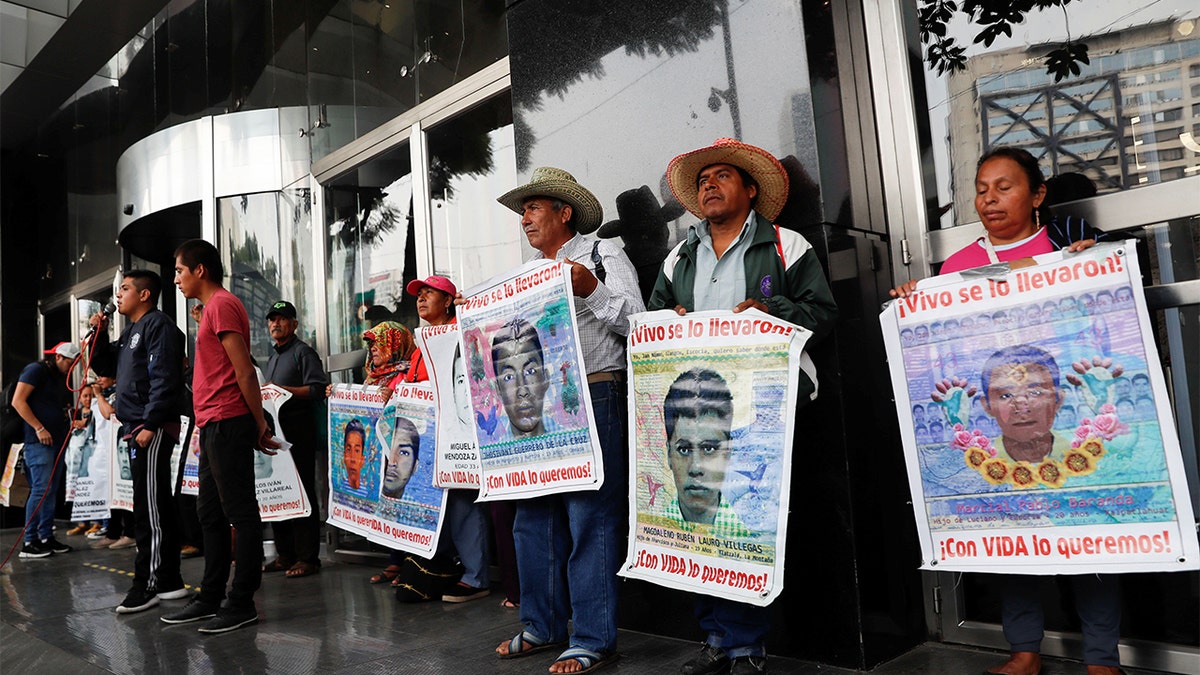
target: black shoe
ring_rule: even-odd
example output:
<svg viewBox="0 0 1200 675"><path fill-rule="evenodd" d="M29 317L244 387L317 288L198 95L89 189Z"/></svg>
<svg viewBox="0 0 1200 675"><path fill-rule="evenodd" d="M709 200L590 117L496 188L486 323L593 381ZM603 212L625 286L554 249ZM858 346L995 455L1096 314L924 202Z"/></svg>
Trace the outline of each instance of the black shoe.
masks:
<svg viewBox="0 0 1200 675"><path fill-rule="evenodd" d="M221 607L216 616L199 628L199 632L207 634L215 634L229 632L245 626L256 624L258 620L257 610L254 606L243 608Z"/></svg>
<svg viewBox="0 0 1200 675"><path fill-rule="evenodd" d="M731 675L755 675L767 673L767 656L743 656L732 659Z"/></svg>
<svg viewBox="0 0 1200 675"><path fill-rule="evenodd" d="M124 599L115 609L116 613L121 614L137 613L159 605L159 599L155 592L142 588L134 588L129 591Z"/></svg>
<svg viewBox="0 0 1200 675"><path fill-rule="evenodd" d="M72 551L74 549L70 546L57 541L52 535L50 538L41 542L43 547L44 547L56 554L64 554Z"/></svg>
<svg viewBox="0 0 1200 675"><path fill-rule="evenodd" d="M35 541L25 543L19 555L20 558L27 559L45 558L52 555L53 551L47 547L41 542Z"/></svg>
<svg viewBox="0 0 1200 675"><path fill-rule="evenodd" d="M197 596L192 599L181 611L160 617L163 622L169 624L182 624L211 619L217 615L218 607L203 601Z"/></svg>
<svg viewBox="0 0 1200 675"><path fill-rule="evenodd" d="M702 643L698 654L693 658L682 665L680 669L681 675L723 675L729 672L730 660L724 650L706 643Z"/></svg>

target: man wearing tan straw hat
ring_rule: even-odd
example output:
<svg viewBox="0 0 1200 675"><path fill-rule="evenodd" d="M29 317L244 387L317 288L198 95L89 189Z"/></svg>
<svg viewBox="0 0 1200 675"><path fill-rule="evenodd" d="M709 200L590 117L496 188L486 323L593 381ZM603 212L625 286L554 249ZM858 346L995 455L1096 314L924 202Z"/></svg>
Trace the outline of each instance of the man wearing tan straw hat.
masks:
<svg viewBox="0 0 1200 675"><path fill-rule="evenodd" d="M773 224L788 198L788 176L782 164L766 150L724 137L709 146L676 156L667 167L667 180L677 200L700 219L665 259L647 307L652 310L670 308L682 315L689 311L757 309L813 331L809 345L829 332L838 313L824 273L812 247L801 235ZM700 594L695 612L707 637L698 654L680 667L684 675L766 673L765 637L770 628L769 609ZM802 358L797 401L800 406L816 397L816 371L805 353Z"/></svg>
<svg viewBox="0 0 1200 675"><path fill-rule="evenodd" d="M582 236L598 229L603 215L597 198L562 169L542 167L535 170L530 182L501 196L497 201L521 215L521 226L531 246L539 252L536 257L562 261L569 266L576 300L576 323L604 465L605 482L599 490L568 493L517 501L514 532L521 589L520 613L523 632L496 647L500 658L517 658L555 647L569 640L569 644L550 667L551 673L583 673L606 666L616 658L616 575L623 553L619 546L625 522L626 487L625 428L625 343L629 328L627 316L644 310L634 268L622 248L610 240L589 241ZM568 620L573 622L574 632L568 636Z"/></svg>

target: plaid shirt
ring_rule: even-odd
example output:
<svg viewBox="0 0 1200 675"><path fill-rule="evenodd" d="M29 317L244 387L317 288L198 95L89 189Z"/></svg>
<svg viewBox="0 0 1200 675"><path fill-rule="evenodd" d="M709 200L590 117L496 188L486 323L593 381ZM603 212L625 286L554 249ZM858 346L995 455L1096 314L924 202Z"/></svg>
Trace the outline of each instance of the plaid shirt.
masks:
<svg viewBox="0 0 1200 675"><path fill-rule="evenodd" d="M684 529L694 531L699 528L708 528L708 534L714 537L724 539L740 539L753 537L754 533L745 526L739 517L722 495L714 521L712 525L707 525L686 521L680 509L677 496L668 502L665 511L665 515L680 522Z"/></svg>
<svg viewBox="0 0 1200 675"><path fill-rule="evenodd" d="M598 251L606 271L606 279L586 298L576 296L575 300L577 328L586 374L610 371L624 371L626 367L625 346L629 328L628 316L645 310L635 270L621 246L610 240L600 238ZM568 258L583 265L594 273L595 265L592 260L593 241L577 234L558 250L553 259L561 261ZM538 254L533 259L542 259L544 255Z"/></svg>

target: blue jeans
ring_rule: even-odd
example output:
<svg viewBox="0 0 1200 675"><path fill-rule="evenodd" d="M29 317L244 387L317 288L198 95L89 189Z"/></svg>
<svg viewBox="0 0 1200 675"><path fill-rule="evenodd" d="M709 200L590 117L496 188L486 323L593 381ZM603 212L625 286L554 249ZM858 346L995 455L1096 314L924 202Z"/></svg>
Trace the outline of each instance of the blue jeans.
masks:
<svg viewBox="0 0 1200 675"><path fill-rule="evenodd" d="M709 645L723 649L730 658L746 656L766 656L764 640L770 628L770 607L760 607L727 599L703 595L697 595L695 613L701 627L707 634L706 641Z"/></svg>
<svg viewBox="0 0 1200 675"><path fill-rule="evenodd" d="M568 620L574 619L574 630L569 645L604 654L615 652L617 635L617 571L622 560L627 492L625 383L608 382L589 385L597 434L600 441L605 478L601 489L552 495L518 502L513 530L521 588L520 617L526 631L541 641L560 642L568 639Z"/></svg>
<svg viewBox="0 0 1200 675"><path fill-rule="evenodd" d="M1121 616L1120 595L1117 576L1113 575L1084 574L1066 576L1074 588L1076 609L1080 617L1084 651L1084 663L1088 665L1119 666L1118 642ZM1005 575L1002 602L1002 622L1004 635L1013 652L1039 652L1044 629L1043 594L1039 576Z"/></svg>
<svg viewBox="0 0 1200 675"><path fill-rule="evenodd" d="M63 463L54 469L56 451L54 447L39 443L25 443L23 453L26 477L30 487L30 492L26 505L26 519L28 526L25 535L25 543L48 540L52 536L59 481L63 471Z"/></svg>
<svg viewBox="0 0 1200 675"><path fill-rule="evenodd" d="M449 554L456 552L465 569L460 581L474 588L486 588L490 587L487 541L487 523L483 510L483 505L475 503L478 494L477 490L449 489L447 500L442 533L437 550Z"/></svg>

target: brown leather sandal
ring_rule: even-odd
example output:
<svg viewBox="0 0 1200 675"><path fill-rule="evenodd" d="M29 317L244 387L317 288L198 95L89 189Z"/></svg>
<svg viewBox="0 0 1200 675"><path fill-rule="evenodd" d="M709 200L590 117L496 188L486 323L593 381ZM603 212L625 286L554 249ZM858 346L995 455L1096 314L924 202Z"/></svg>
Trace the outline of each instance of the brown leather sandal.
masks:
<svg viewBox="0 0 1200 675"><path fill-rule="evenodd" d="M398 576L401 571L401 566L392 564L387 567L379 573L372 576L369 580L371 584L380 584L394 581Z"/></svg>

